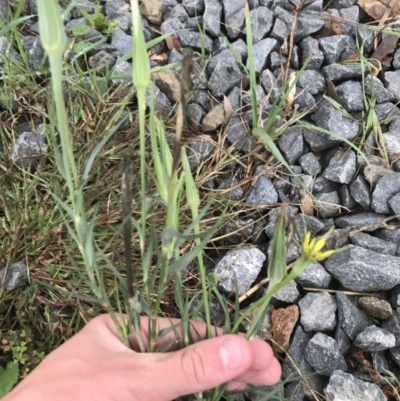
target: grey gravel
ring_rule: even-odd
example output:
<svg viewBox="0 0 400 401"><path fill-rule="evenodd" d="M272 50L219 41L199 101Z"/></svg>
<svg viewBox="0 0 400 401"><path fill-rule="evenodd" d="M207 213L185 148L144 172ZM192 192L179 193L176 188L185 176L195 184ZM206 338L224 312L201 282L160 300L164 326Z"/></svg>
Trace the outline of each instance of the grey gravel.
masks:
<svg viewBox="0 0 400 401"><path fill-rule="evenodd" d="M313 335L304 331L301 325L298 325L294 332L291 344L288 351L289 357L283 367L284 378L291 374L298 375L299 370L303 376L307 376L307 384L314 390L321 392L326 385L325 377L317 375L305 358L304 350ZM296 381L292 387L287 386L285 390L286 397L291 400L296 400L303 401L305 394L307 397L311 396L311 392L306 385ZM291 366L293 362L295 367Z"/></svg>
<svg viewBox="0 0 400 401"><path fill-rule="evenodd" d="M319 41L319 46L324 54L325 63L328 65L331 64L338 63L340 59L340 56L345 49L347 42L347 37L344 35L336 35L323 38Z"/></svg>
<svg viewBox="0 0 400 401"><path fill-rule="evenodd" d="M302 129L297 127L289 128L279 137L278 142L280 148L286 159L290 165L294 164L303 153L303 140Z"/></svg>
<svg viewBox="0 0 400 401"><path fill-rule="evenodd" d="M193 171L199 164L208 158L212 154L215 149L215 145L211 142L211 138L207 135L199 135L187 145L187 154L191 170Z"/></svg>
<svg viewBox="0 0 400 401"><path fill-rule="evenodd" d="M350 374L345 373L340 370L336 370L330 378L328 386L325 388L324 393L329 401L388 401L382 390L377 385L370 383L366 383L356 378Z"/></svg>
<svg viewBox="0 0 400 401"><path fill-rule="evenodd" d="M270 38L266 38L257 43L253 46L254 58L254 68L257 75L261 74L261 73L265 68L267 64L269 56L272 52L278 50L279 44L277 40ZM248 61L247 63L247 68L249 68Z"/></svg>
<svg viewBox="0 0 400 401"><path fill-rule="evenodd" d="M386 151L387 152L389 156L393 156L396 157L396 155L400 154L400 131L390 131L383 134L384 143Z"/></svg>
<svg viewBox="0 0 400 401"><path fill-rule="evenodd" d="M345 215L338 217L335 221L336 225L341 228L351 227L357 229L363 228L363 231L374 231L378 228L382 227L383 223L387 216L385 215L375 213L371 212L364 212L354 215Z"/></svg>
<svg viewBox="0 0 400 401"><path fill-rule="evenodd" d="M329 180L343 184L349 184L352 180L356 170L356 156L354 152L350 150L346 149L339 149L331 160L328 167L324 170L323 176Z"/></svg>
<svg viewBox="0 0 400 401"><path fill-rule="evenodd" d="M395 313L390 317L386 320L382 322L382 328L388 331L394 335L396 341L395 345L396 347L400 346L400 308L397 308Z"/></svg>
<svg viewBox="0 0 400 401"><path fill-rule="evenodd" d="M238 180L234 177L228 176L222 176L221 178L220 176L221 182L221 190L232 188L230 191L224 191L222 195L227 199L232 200L239 200L243 199L244 193L242 188L237 184L239 184Z"/></svg>
<svg viewBox="0 0 400 401"><path fill-rule="evenodd" d="M369 186L364 176L358 175L354 181L350 185L349 190L350 188L350 193L353 199L365 210L370 210L371 200L371 194Z"/></svg>
<svg viewBox="0 0 400 401"><path fill-rule="evenodd" d="M233 87L239 83L242 75L240 69L235 60L231 58L227 58L219 61L214 70L210 78L208 83L208 87L211 91L213 95L217 97L221 96L225 94Z"/></svg>
<svg viewBox="0 0 400 401"><path fill-rule="evenodd" d="M400 258L382 254L354 245L345 250L334 255L325 261L325 268L345 287L354 291L373 291L388 290L400 283Z"/></svg>
<svg viewBox="0 0 400 401"><path fill-rule="evenodd" d="M0 38L0 66L4 65L5 60L10 58L23 65L23 61L21 57L16 51L8 40L5 36L1 37Z"/></svg>
<svg viewBox="0 0 400 401"><path fill-rule="evenodd" d="M194 129L198 129L201 127L201 123L205 113L201 106L197 104L192 103L186 106L186 115L188 122Z"/></svg>
<svg viewBox="0 0 400 401"><path fill-rule="evenodd" d="M394 347L396 348L392 348L388 351L390 355L393 362L400 368L400 347Z"/></svg>
<svg viewBox="0 0 400 401"><path fill-rule="evenodd" d="M400 101L400 71L388 71L383 74L385 75L384 76L385 86L391 94L395 97L396 101Z"/></svg>
<svg viewBox="0 0 400 401"><path fill-rule="evenodd" d="M321 72L324 76L326 78L336 83L347 80L360 78L362 75L362 69L360 65L356 65L346 64L348 65L340 64L332 64L322 68Z"/></svg>
<svg viewBox="0 0 400 401"><path fill-rule="evenodd" d="M399 308L400 308L400 285L396 285L390 292L390 298L389 300L391 304L394 309Z"/></svg>
<svg viewBox="0 0 400 401"><path fill-rule="evenodd" d="M358 308L350 300L346 295L340 292L336 292L336 297L338 309L338 322L341 327L351 340L352 340L368 326L372 325L372 321Z"/></svg>
<svg viewBox="0 0 400 401"><path fill-rule="evenodd" d="M352 197L348 185L342 185L339 189L339 195L341 202L342 206L350 211L355 208L357 207L357 203Z"/></svg>
<svg viewBox="0 0 400 401"><path fill-rule="evenodd" d="M222 2L224 13L224 20L228 37L231 39L237 38L240 33L244 23L245 11L245 0L222 0Z"/></svg>
<svg viewBox="0 0 400 401"><path fill-rule="evenodd" d="M300 42L299 41L300 57L300 61L303 66L311 54L312 54L306 66L306 70L315 70L319 71L321 67L324 60L324 56L323 51L319 50L318 41L311 37L307 37Z"/></svg>
<svg viewBox="0 0 400 401"><path fill-rule="evenodd" d="M199 15L203 12L204 8L204 0L182 0L182 4L185 8L190 17L194 17Z"/></svg>
<svg viewBox="0 0 400 401"><path fill-rule="evenodd" d="M212 74L219 61L228 59L229 58L235 62L235 58L233 54L230 49L225 49L213 56L212 56L207 65L207 70L208 74Z"/></svg>
<svg viewBox="0 0 400 401"><path fill-rule="evenodd" d="M332 277L325 269L321 264L317 262L313 262L306 267L302 273L298 275L295 279L297 283L304 287L321 288L329 288L332 278Z"/></svg>
<svg viewBox="0 0 400 401"><path fill-rule="evenodd" d="M308 293L298 302L301 314L300 321L303 326L305 331L330 331L334 329L336 324L336 315L337 305L335 297L326 292L321 292L317 293Z"/></svg>
<svg viewBox="0 0 400 401"><path fill-rule="evenodd" d="M121 29L117 26L114 31L111 38L111 44L118 52L119 56L123 56L128 53L132 52L133 48L133 40L132 36L128 35Z"/></svg>
<svg viewBox="0 0 400 401"><path fill-rule="evenodd" d="M273 24L273 13L269 8L265 7L259 7L250 11L250 18L252 30L253 44L257 43L265 37L271 29Z"/></svg>
<svg viewBox="0 0 400 401"><path fill-rule="evenodd" d="M334 337L337 342L339 349L340 353L343 355L350 349L352 345L351 341L349 337L344 331L340 325L339 323L336 327Z"/></svg>
<svg viewBox="0 0 400 401"><path fill-rule="evenodd" d="M40 38L39 36L35 37L31 36L22 37L21 41L25 49L27 55L30 68L35 71L38 72L45 67L47 69L49 65L45 58L45 52L41 44Z"/></svg>
<svg viewBox="0 0 400 401"><path fill-rule="evenodd" d="M391 213L391 209L389 204L389 200L396 194L400 193L400 173L394 173L385 175L378 180L376 187L372 195L372 199L371 206L374 211L378 213Z"/></svg>
<svg viewBox="0 0 400 401"><path fill-rule="evenodd" d="M375 112L378 119L381 120L385 120L390 121L392 117L395 117L399 115L400 111L393 103L389 102L383 102L385 103L376 104L375 108Z"/></svg>
<svg viewBox="0 0 400 401"><path fill-rule="evenodd" d="M178 33L185 28L185 25L177 18L173 18L166 20L161 24L160 29L161 33L165 35L166 34L171 34L176 37L178 37Z"/></svg>
<svg viewBox="0 0 400 401"><path fill-rule="evenodd" d="M299 162L300 165L305 173L313 177L315 177L321 169L321 166L318 160L314 154L310 152L305 154L300 157Z"/></svg>
<svg viewBox="0 0 400 401"><path fill-rule="evenodd" d="M211 36L215 37L219 36L220 32L220 25L222 13L222 7L221 3L217 0L204 0L205 8L203 16L204 26L207 33Z"/></svg>
<svg viewBox="0 0 400 401"><path fill-rule="evenodd" d="M365 80L365 93L369 95L374 95L376 98L377 103L389 102L395 100L395 96L388 91L384 86L380 79L371 75L369 75Z"/></svg>
<svg viewBox="0 0 400 401"><path fill-rule="evenodd" d="M178 4L170 10L164 17L164 20L174 19L175 18L179 19L182 23L186 23L189 18L189 14L187 12L185 8L182 4Z"/></svg>
<svg viewBox="0 0 400 401"><path fill-rule="evenodd" d="M347 110L349 112L360 111L364 109L364 97L362 89L361 83L356 81L346 81L336 87L336 91L338 95L340 102L346 111Z"/></svg>
<svg viewBox="0 0 400 401"><path fill-rule="evenodd" d="M335 187L333 183L331 181L320 175L315 180L313 184L312 191L313 195L314 194L328 193L334 191Z"/></svg>
<svg viewBox="0 0 400 401"><path fill-rule="evenodd" d="M345 360L339 349L338 343L333 338L321 333L316 333L312 339L308 343L305 349L305 358L316 371L322 375L331 376L335 370L347 371L347 365Z"/></svg>
<svg viewBox="0 0 400 401"><path fill-rule="evenodd" d="M297 83L300 88L306 89L312 95L318 95L323 93L326 89L325 80L321 73L318 71L308 69L303 71Z"/></svg>
<svg viewBox="0 0 400 401"><path fill-rule="evenodd" d="M319 202L316 205L317 209L319 213L322 217L328 217L333 216L339 213L340 209L340 199L338 195L337 191L331 191L333 192L316 194L315 197Z"/></svg>
<svg viewBox="0 0 400 401"><path fill-rule="evenodd" d="M300 295L295 280L292 280L284 286L274 294L271 300L272 305L273 304L277 301L289 303L294 303L299 299Z"/></svg>
<svg viewBox="0 0 400 401"><path fill-rule="evenodd" d="M373 251L379 253L387 255L395 256L397 248L396 244L377 238L362 232L357 232L350 235L350 239L353 244Z"/></svg>
<svg viewBox="0 0 400 401"><path fill-rule="evenodd" d="M399 215L398 219L400 219L400 192L391 198L390 199L388 203L392 210L393 210L394 214Z"/></svg>
<svg viewBox="0 0 400 401"><path fill-rule="evenodd" d="M272 183L268 173L262 173L256 180L250 188L246 196L246 203L256 205L258 206L263 205L267 205L277 203L278 199L278 195ZM254 176L257 176L264 168L264 166L258 166L255 171Z"/></svg>
<svg viewBox="0 0 400 401"><path fill-rule="evenodd" d="M269 96L270 101L273 102L280 96L281 86L281 85L270 70L269 69L265 69L261 74L259 78L260 82L263 87L265 91Z"/></svg>
<svg viewBox="0 0 400 401"><path fill-rule="evenodd" d="M215 268L214 273L219 279L218 285L226 292L230 292L235 291L236 287L235 283L237 283L238 295L241 295L247 291L255 280L260 272L263 264L266 258L265 254L256 248L241 248L228 251L226 255L220 260Z"/></svg>
<svg viewBox="0 0 400 401"><path fill-rule="evenodd" d="M182 31L178 33L178 35L181 42L184 47L189 47L194 49L200 51L204 48L206 52L211 53L213 46L213 42L211 38L198 32L188 31Z"/></svg>
<svg viewBox="0 0 400 401"><path fill-rule="evenodd" d="M376 371L380 373L386 374L386 372L385 371L390 369L389 364L384 352L374 352L372 353L371 353L373 368Z"/></svg>
<svg viewBox="0 0 400 401"><path fill-rule="evenodd" d="M5 280L5 287L4 287L7 292L10 292L16 289L28 284L28 271L25 262L22 261L11 264L8 268ZM4 275L6 271L6 268L2 268L0 271L0 282L2 282Z"/></svg>
<svg viewBox="0 0 400 401"><path fill-rule="evenodd" d="M47 146L45 136L43 133L29 132L23 132L17 139L15 144L12 148L11 153L11 159L18 165L26 169L38 162L42 159L47 150Z"/></svg>
<svg viewBox="0 0 400 401"><path fill-rule="evenodd" d="M282 43L288 38L290 31L286 24L279 18L276 18L273 26L272 30L269 35L270 37L275 39Z"/></svg>
<svg viewBox="0 0 400 401"><path fill-rule="evenodd" d="M244 121L239 117L233 117L231 120L229 125L227 129L227 138L230 143L234 144L235 147L245 152L249 152L254 149L257 144L257 140L250 136L248 127Z"/></svg>
<svg viewBox="0 0 400 401"><path fill-rule="evenodd" d="M165 94L157 87L155 87L154 94L154 104L155 114L161 117L165 118L171 113L172 107L171 102ZM132 74L132 66L129 62L124 62L114 67L114 74ZM115 84L120 83L132 82L132 78L125 78L123 79L114 79L113 82ZM151 100L151 91L147 89L146 94L146 101L149 103Z"/></svg>
<svg viewBox="0 0 400 401"><path fill-rule="evenodd" d="M358 334L355 339L354 344L358 347L362 349L370 352L374 352L383 351L394 347L396 342L393 334L388 331L373 325L371 325Z"/></svg>

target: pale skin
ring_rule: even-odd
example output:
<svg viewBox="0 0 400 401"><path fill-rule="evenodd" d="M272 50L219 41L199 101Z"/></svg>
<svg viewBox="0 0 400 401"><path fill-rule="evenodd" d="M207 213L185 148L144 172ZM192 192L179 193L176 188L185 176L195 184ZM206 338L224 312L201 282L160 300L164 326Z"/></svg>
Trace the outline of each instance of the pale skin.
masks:
<svg viewBox="0 0 400 401"><path fill-rule="evenodd" d="M77 400L94 401L169 401L185 395L207 390L228 382L228 390L241 390L249 383L267 386L277 383L281 375L281 368L269 345L261 339L246 340L242 335L220 335L207 340L203 340L185 348L165 353L140 353L134 335L131 339L132 349L128 348L120 339L111 318L107 315L101 315L90 322L77 334L46 357L39 366L30 373L3 401L73 401ZM197 322L192 322L198 333L205 333L205 324ZM147 318L142 317L142 335L147 338ZM159 319L160 327L170 327L171 321L167 319Z"/></svg>

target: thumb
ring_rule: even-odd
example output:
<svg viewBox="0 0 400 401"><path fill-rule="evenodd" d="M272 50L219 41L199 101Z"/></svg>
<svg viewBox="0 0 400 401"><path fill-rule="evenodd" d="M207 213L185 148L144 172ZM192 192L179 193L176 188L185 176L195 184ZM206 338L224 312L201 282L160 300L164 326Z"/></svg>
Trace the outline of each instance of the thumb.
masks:
<svg viewBox="0 0 400 401"><path fill-rule="evenodd" d="M160 384L159 388L163 391L163 399L170 400L185 395L211 389L219 385L230 381L248 370L252 364L253 358L252 350L248 341L244 338L237 335L225 335L198 342L181 350L162 355L156 363L156 367L153 371L153 375L158 376L155 382Z"/></svg>

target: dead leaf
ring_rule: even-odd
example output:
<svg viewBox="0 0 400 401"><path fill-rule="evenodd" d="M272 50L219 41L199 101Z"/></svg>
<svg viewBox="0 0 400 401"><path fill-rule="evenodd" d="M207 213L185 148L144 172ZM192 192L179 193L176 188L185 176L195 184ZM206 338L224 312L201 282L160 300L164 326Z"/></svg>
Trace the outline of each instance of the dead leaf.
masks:
<svg viewBox="0 0 400 401"><path fill-rule="evenodd" d="M181 51L182 47L181 43L179 39L171 35L172 36L168 36L165 40L167 46L169 50L176 49L176 50Z"/></svg>
<svg viewBox="0 0 400 401"><path fill-rule="evenodd" d="M304 214L306 215L313 216L314 212L314 203L311 197L307 194L306 194L302 197L301 202L301 208Z"/></svg>
<svg viewBox="0 0 400 401"><path fill-rule="evenodd" d="M371 57L371 63L373 63L375 67L379 68L379 63L376 62L378 61L382 64L388 54L393 53L397 46L398 38L399 40L398 36L392 35L386 35L382 40L381 42L375 50Z"/></svg>
<svg viewBox="0 0 400 401"><path fill-rule="evenodd" d="M344 60L342 61L359 61L360 59L360 54L358 53L353 53L355 54L351 54Z"/></svg>
<svg viewBox="0 0 400 401"><path fill-rule="evenodd" d="M331 29L326 27L322 27L320 30L313 34L311 36L315 39L319 40L323 38L334 36L336 35L335 31L334 31Z"/></svg>
<svg viewBox="0 0 400 401"><path fill-rule="evenodd" d="M327 91L326 89L326 94L331 98L337 102L340 103L340 100L337 94L336 89L332 81L325 79L326 85Z"/></svg>
<svg viewBox="0 0 400 401"><path fill-rule="evenodd" d="M330 24L330 29L334 32L335 32L336 35L340 35L342 34L342 30L341 28L336 22L332 21Z"/></svg>
<svg viewBox="0 0 400 401"><path fill-rule="evenodd" d="M389 0L358 0L357 4L372 18L377 21L380 21L384 16L388 10L388 18L394 18L398 17L400 10L400 0L393 1ZM394 5L391 8L391 3Z"/></svg>

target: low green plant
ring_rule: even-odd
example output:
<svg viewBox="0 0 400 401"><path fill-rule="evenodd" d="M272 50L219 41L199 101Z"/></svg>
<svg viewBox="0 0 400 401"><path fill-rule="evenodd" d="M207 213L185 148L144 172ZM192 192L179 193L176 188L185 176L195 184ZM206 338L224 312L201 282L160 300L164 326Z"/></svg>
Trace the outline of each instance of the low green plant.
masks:
<svg viewBox="0 0 400 401"><path fill-rule="evenodd" d="M8 362L5 368L0 366L0 398L4 397L7 393L11 391L11 390L17 382L19 377L19 370L17 362Z"/></svg>
<svg viewBox="0 0 400 401"><path fill-rule="evenodd" d="M100 10L100 3L96 3L95 7L94 18L88 12L84 10L80 10L80 11L87 22L91 27L104 34L111 34L115 31L115 27L118 23L118 21L106 21L104 14Z"/></svg>

